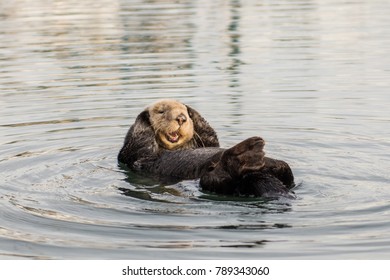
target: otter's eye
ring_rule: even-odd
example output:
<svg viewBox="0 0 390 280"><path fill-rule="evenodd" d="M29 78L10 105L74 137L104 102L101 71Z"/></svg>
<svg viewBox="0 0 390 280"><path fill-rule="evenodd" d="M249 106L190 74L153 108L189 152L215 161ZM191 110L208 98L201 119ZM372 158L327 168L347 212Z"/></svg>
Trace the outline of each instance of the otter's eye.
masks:
<svg viewBox="0 0 390 280"><path fill-rule="evenodd" d="M161 109L159 110L158 111L159 114L164 114L165 111Z"/></svg>
<svg viewBox="0 0 390 280"><path fill-rule="evenodd" d="M216 168L212 165L208 167L207 170L209 172L211 172Z"/></svg>

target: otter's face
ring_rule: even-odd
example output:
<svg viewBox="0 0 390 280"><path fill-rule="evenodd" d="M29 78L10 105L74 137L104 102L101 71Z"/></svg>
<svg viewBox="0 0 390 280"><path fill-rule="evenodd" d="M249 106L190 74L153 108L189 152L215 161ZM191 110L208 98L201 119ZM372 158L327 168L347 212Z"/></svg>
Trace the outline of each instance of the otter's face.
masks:
<svg viewBox="0 0 390 280"><path fill-rule="evenodd" d="M183 146L191 140L194 133L194 129L192 120L189 116L186 105L173 100L162 100L149 107L148 109L150 117L150 121L156 135L156 140L165 148L171 150L177 149Z"/></svg>

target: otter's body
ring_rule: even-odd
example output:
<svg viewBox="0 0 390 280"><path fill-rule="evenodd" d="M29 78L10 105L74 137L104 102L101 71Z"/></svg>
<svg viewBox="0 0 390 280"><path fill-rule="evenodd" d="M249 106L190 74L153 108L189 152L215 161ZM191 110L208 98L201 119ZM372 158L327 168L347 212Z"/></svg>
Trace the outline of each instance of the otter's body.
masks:
<svg viewBox="0 0 390 280"><path fill-rule="evenodd" d="M177 181L189 179L200 179L200 187L205 190L221 194L238 195L250 195L268 197L284 195L290 196L290 189L294 184L294 179L290 167L283 161L269 158L264 156L264 140L259 137L251 137L228 149L219 148L219 143L216 133L197 111L176 101L164 100L156 103L144 110L138 117L127 133L124 144L118 156L118 160L126 165L132 170L156 177L163 181Z"/></svg>

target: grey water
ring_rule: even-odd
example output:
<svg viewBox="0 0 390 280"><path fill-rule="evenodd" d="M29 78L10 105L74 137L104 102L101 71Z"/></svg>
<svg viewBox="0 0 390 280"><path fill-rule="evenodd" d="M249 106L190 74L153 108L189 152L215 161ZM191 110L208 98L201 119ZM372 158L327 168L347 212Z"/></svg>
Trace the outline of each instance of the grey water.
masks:
<svg viewBox="0 0 390 280"><path fill-rule="evenodd" d="M120 0L0 1L0 259L390 259L390 2L385 0L338 1L334 0L244 0L216 1ZM151 103L162 98L174 98L197 109L217 131L222 147L229 147L255 134L266 139L266 155L287 161L292 167L296 180L296 199L283 198L270 201L254 198L225 197L205 193L198 189L196 181L185 181L172 185L163 185L127 172L118 166L116 157L128 129L138 114Z"/></svg>

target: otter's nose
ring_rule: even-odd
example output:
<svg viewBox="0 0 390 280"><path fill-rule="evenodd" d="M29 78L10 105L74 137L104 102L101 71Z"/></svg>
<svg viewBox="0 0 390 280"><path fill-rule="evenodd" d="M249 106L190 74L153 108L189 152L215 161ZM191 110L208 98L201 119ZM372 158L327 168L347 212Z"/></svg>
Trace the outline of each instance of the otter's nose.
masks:
<svg viewBox="0 0 390 280"><path fill-rule="evenodd" d="M186 117L182 112L181 115L180 113L176 119L180 126L181 125L185 122L188 120L187 119Z"/></svg>

